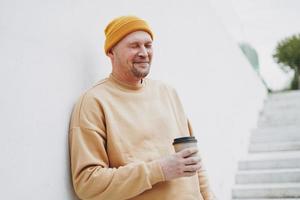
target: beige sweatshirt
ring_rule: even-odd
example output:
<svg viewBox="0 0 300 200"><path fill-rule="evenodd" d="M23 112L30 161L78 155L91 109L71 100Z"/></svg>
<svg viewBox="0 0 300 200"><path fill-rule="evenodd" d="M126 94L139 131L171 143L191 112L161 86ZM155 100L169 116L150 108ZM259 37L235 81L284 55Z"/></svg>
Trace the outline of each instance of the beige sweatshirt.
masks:
<svg viewBox="0 0 300 200"><path fill-rule="evenodd" d="M174 153L172 142L175 137L190 135L190 127L179 99L174 89L158 81L144 79L143 84L138 87L127 85L111 75L106 79L101 81L81 96L74 109L71 121L69 138L73 186L79 198L86 200L123 200L127 199L138 200L208 200L213 199L207 181L204 170L200 170L198 176L180 178L165 182L163 173L157 159Z"/></svg>

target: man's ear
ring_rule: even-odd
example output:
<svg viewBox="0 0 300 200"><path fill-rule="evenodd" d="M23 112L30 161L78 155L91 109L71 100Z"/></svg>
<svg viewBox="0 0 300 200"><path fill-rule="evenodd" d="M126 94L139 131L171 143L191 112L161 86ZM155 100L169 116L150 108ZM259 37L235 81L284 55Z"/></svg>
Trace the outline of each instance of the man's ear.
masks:
<svg viewBox="0 0 300 200"><path fill-rule="evenodd" d="M114 53L112 49L111 49L107 52L107 56L108 56L112 59L114 57Z"/></svg>

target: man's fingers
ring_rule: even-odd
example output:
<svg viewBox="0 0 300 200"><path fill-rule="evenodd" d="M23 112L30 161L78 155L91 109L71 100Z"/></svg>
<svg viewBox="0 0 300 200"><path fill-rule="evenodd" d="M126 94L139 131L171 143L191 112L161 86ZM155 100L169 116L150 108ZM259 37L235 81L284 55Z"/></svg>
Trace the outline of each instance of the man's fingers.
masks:
<svg viewBox="0 0 300 200"><path fill-rule="evenodd" d="M187 157L192 156L190 155L194 154L198 152L198 149L195 147L190 147L192 148L188 148L183 150L179 152L182 158L183 156L183 158Z"/></svg>
<svg viewBox="0 0 300 200"><path fill-rule="evenodd" d="M185 166L184 171L185 172L195 172L199 170L200 168L201 170L201 164L199 163L195 165L189 165Z"/></svg>
<svg viewBox="0 0 300 200"><path fill-rule="evenodd" d="M201 158L197 156L193 157L189 157L184 160L184 164L187 165L191 165L199 163L201 160Z"/></svg>
<svg viewBox="0 0 300 200"><path fill-rule="evenodd" d="M185 177L192 176L196 175L196 172L191 172L185 171L184 174Z"/></svg>
<svg viewBox="0 0 300 200"><path fill-rule="evenodd" d="M199 170L200 168L201 170L201 164L199 163L195 165L189 165L185 166L184 171L185 172L195 172Z"/></svg>

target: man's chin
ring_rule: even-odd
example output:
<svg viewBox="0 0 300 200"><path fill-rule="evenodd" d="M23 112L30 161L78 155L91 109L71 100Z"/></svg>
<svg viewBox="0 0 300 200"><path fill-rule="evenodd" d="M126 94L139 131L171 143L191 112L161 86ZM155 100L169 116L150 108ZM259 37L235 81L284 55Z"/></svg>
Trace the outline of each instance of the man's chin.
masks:
<svg viewBox="0 0 300 200"><path fill-rule="evenodd" d="M145 70L147 71L141 70L134 70L132 71L135 77L140 78L145 78L150 72L150 70Z"/></svg>
<svg viewBox="0 0 300 200"><path fill-rule="evenodd" d="M139 78L144 78L148 76L149 72L150 71L143 73L138 74L140 75Z"/></svg>

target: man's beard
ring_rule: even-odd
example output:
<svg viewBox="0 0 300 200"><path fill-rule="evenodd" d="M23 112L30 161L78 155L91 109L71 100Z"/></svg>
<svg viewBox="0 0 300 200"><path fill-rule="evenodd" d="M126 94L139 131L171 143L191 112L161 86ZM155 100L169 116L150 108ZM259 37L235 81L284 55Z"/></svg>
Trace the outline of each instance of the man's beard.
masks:
<svg viewBox="0 0 300 200"><path fill-rule="evenodd" d="M137 67L133 66L131 70L132 73L135 77L140 78L144 78L149 74L150 70L150 63L149 66L146 71L142 70L141 70Z"/></svg>

